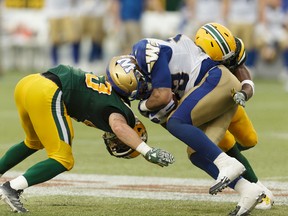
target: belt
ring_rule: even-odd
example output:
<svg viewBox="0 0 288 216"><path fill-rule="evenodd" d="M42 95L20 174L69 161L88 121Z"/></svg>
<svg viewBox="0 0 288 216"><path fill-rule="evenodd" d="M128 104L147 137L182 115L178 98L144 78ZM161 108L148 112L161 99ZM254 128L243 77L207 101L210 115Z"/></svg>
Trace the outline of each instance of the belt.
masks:
<svg viewBox="0 0 288 216"><path fill-rule="evenodd" d="M62 85L60 80L58 76L48 71L47 72L41 73L41 75L48 79L52 81L61 89L62 89Z"/></svg>

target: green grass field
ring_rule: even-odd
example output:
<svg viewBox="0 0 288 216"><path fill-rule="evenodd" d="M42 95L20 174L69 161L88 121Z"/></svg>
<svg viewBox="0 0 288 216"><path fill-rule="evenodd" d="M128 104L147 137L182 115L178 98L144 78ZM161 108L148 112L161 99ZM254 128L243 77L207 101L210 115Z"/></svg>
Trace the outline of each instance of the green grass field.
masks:
<svg viewBox="0 0 288 216"><path fill-rule="evenodd" d="M174 138L158 125L149 122L138 114L148 130L150 145L163 148L173 153L176 159L175 164L164 169L147 162L141 157L131 160L112 158L106 150L101 137L102 132L86 126L80 123L74 122L75 136L73 147L75 159L75 166L69 173L146 176L210 179L207 175L190 164L186 155L186 146ZM256 88L256 95L247 104L246 109L258 133L259 142L256 147L244 153L252 165L259 178L264 181L274 180L288 182L287 166L288 138L288 116L287 112L288 104L288 94L284 92L281 83L275 80L255 80ZM29 215L102 215L178 215L184 216L189 215L225 215L234 207L235 203L202 202L190 201L149 200L118 198L109 198L58 196L48 196L44 197L29 197L26 207L31 211ZM0 77L0 156L12 145L22 141L24 134L19 123L13 96L14 88L18 80L27 74L12 72ZM36 162L46 158L45 151L41 151L27 159L21 164L16 166L12 171L23 171ZM257 210L253 211L252 215L287 215L288 203L284 205L277 205L270 211L265 212ZM0 215L11 215L5 205L0 204ZM136 111L136 104L132 104Z"/></svg>

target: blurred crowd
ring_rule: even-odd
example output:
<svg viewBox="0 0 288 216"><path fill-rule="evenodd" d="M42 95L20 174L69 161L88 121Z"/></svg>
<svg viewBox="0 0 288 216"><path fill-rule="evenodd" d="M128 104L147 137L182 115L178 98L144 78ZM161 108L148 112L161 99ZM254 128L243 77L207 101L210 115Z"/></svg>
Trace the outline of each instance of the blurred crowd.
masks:
<svg viewBox="0 0 288 216"><path fill-rule="evenodd" d="M183 33L193 38L197 29L206 22L217 22L223 24L229 28L235 36L240 37L244 42L247 54L246 65L254 72L259 61L269 64L281 61L281 74L288 77L288 0L16 0L0 0L1 6L1 52L2 66L9 69L21 69L25 67L39 69L63 63L68 63L75 66L87 67L87 69L96 70L98 65L102 73L106 66L106 62L114 55L125 54L129 53L133 44L143 37L153 37L164 39L179 33Z"/></svg>

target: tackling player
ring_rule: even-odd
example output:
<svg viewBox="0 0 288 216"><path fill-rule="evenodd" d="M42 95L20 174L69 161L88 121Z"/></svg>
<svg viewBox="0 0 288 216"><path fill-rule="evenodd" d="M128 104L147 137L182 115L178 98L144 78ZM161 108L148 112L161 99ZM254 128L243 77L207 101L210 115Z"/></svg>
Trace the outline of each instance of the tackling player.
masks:
<svg viewBox="0 0 288 216"><path fill-rule="evenodd" d="M23 175L6 182L0 186L0 199L9 205L14 212L23 213L28 212L20 200L20 195L24 189L49 180L61 173L71 170L74 164L74 160L72 152L72 140L74 136L73 128L71 118L90 126L114 134L124 143L133 149L141 153L149 162L157 164L161 166L167 166L174 162L174 158L170 153L158 148L152 148L144 142L133 128L139 126L135 125L135 117L131 109L124 101L127 98L122 98L115 92L110 83L106 80L105 76L99 76L68 66L61 65L50 69L45 73L28 75L19 81L15 89L15 99L22 126L26 135L25 140L13 146L4 154L0 160L0 176L25 159L39 150L44 148L47 153L48 159L40 162L29 168Z"/></svg>
<svg viewBox="0 0 288 216"><path fill-rule="evenodd" d="M231 96L231 90L235 90L237 95L241 89L241 84L237 79L227 68L212 60L187 36L179 34L175 37L171 38L167 41L149 38L143 39L134 45L132 55L114 57L109 64L107 71L107 75L109 80L119 94L135 99L141 100L138 107L140 112L150 118L153 122L160 123L165 122L169 113L171 113L166 124L168 131L198 153L199 156L212 162L219 170L215 185L210 188L210 193L215 194L223 189L232 181L242 174L244 170L243 165L220 150L214 143L218 143L223 137L238 106L233 100ZM241 199L246 201L241 203L241 207L237 211L237 215L243 215L249 213L254 207L265 195L261 187L242 178L236 180L234 189L241 194ZM200 167L209 173L210 165ZM174 94L177 99L181 99L177 107L173 95ZM232 50L227 50L227 56L233 55Z"/></svg>
<svg viewBox="0 0 288 216"><path fill-rule="evenodd" d="M265 190L266 196L261 203L257 204L256 209L270 209L274 202L274 197L271 191L264 186L258 179L249 162L239 150L245 150L254 147L257 143L258 140L256 131L244 108L245 104L254 94L254 84L251 78L249 71L245 65L246 56L244 44L240 38L225 38L224 34L231 35L233 34L223 25L216 23L208 23L200 27L195 36L195 43L207 54L211 57L211 59L219 62L223 64L238 78L242 85L242 89L239 93L234 95L235 101L240 104L228 128L224 137L218 146L229 155L236 158L238 160L245 166L246 171L242 176L249 181L259 184ZM234 55L226 59L222 50L224 46L223 44L227 44L230 48L234 50ZM189 155L189 157L194 164L201 163L194 154ZM222 37L224 40L220 41Z"/></svg>

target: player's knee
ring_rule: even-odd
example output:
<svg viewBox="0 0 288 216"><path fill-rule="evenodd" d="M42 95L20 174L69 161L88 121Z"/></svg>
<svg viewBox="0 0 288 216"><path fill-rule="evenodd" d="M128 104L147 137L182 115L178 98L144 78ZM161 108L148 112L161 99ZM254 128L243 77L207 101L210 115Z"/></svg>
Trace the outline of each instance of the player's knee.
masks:
<svg viewBox="0 0 288 216"><path fill-rule="evenodd" d="M247 136L245 136L245 140L241 141L240 144L244 147L250 148L255 146L258 142L258 137L256 133L255 134L251 134Z"/></svg>
<svg viewBox="0 0 288 216"><path fill-rule="evenodd" d="M72 157L68 160L67 161L65 165L64 165L68 171L72 169L74 166L74 158Z"/></svg>
<svg viewBox="0 0 288 216"><path fill-rule="evenodd" d="M68 171L72 169L74 165L74 157L72 156L63 158L55 157L51 156L53 157L50 157L62 164L67 170Z"/></svg>

